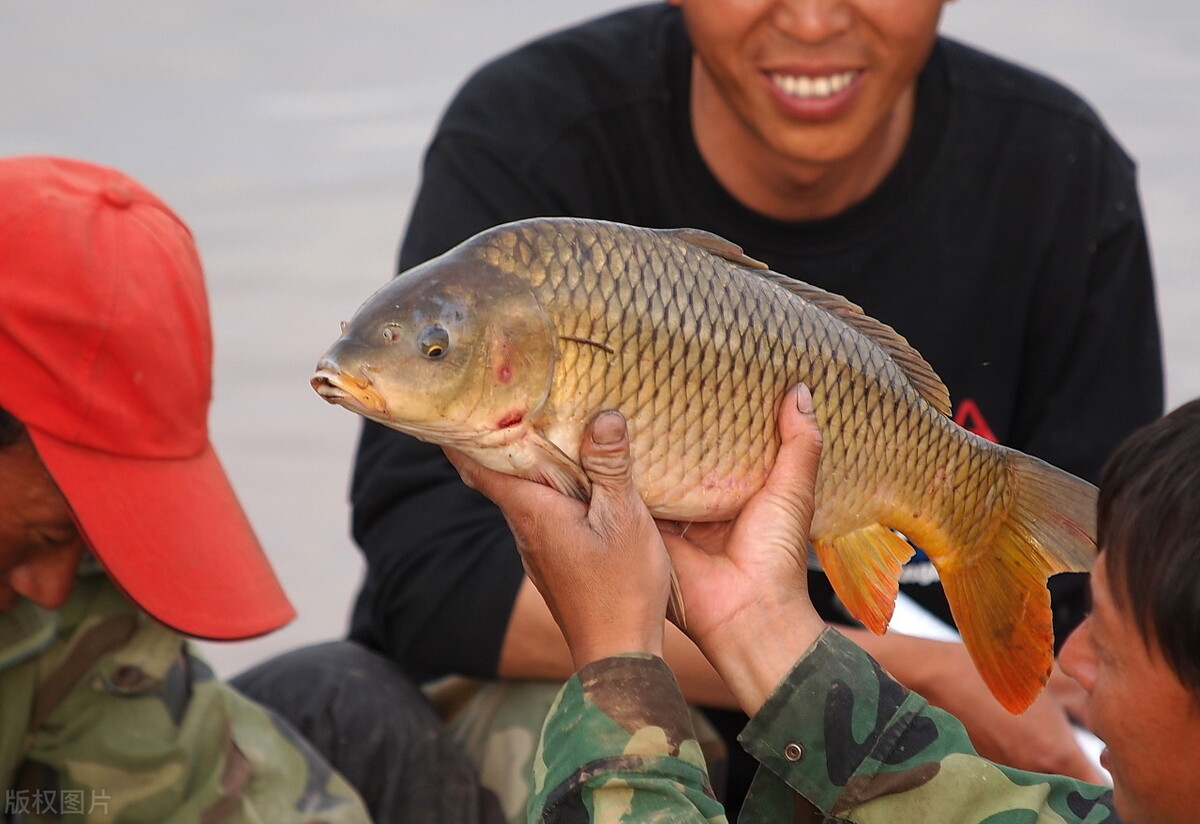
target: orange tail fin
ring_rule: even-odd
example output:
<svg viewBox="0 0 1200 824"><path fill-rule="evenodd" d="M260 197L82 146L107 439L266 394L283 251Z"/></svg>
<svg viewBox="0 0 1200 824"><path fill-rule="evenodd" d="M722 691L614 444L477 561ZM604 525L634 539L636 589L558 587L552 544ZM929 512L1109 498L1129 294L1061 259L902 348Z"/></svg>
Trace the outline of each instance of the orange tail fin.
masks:
<svg viewBox="0 0 1200 824"><path fill-rule="evenodd" d="M1047 579L1055 573L1088 571L1096 555L1095 534L1096 489L1092 485L1027 454L1009 452L1009 477L1015 491L1015 502L1007 519L994 531L990 544L967 548L951 557L935 560L956 624L974 663L996 698L1012 713L1021 713L1035 700L1047 681L1053 662L1053 630Z"/></svg>

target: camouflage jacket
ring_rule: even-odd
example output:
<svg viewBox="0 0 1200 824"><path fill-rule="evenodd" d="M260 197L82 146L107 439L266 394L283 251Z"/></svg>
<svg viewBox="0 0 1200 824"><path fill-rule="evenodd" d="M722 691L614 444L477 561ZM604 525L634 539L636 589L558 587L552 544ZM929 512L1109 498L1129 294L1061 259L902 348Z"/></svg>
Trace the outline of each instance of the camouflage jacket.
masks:
<svg viewBox="0 0 1200 824"><path fill-rule="evenodd" d="M185 640L136 609L100 571L81 574L67 603L58 611L45 611L26 599L0 617L0 785L4 792L0 821L23 822L212 822L327 822L331 824L361 824L370 820L356 793L290 728L218 680Z"/></svg>
<svg viewBox="0 0 1200 824"><path fill-rule="evenodd" d="M1117 823L1110 789L1063 777L1034 774L992 764L975 753L961 724L891 679L864 651L831 629L804 655L739 737L743 745L761 764L741 813L741 824L792 821L797 793L808 799L830 821L887 824L922 821L956 824ZM530 820L566 824L581 822L725 822L721 807L713 798L677 684L665 663L655 657L630 655L605 659L585 667L564 686L545 725L535 767L535 792L530 801Z"/></svg>

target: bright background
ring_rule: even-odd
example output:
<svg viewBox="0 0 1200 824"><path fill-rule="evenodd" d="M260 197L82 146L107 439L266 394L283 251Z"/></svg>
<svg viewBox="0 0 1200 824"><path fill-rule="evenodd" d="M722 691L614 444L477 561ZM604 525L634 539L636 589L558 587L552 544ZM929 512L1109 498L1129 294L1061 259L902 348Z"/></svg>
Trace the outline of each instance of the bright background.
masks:
<svg viewBox="0 0 1200 824"><path fill-rule="evenodd" d="M213 440L301 616L287 628L260 641L204 646L220 673L231 674L274 651L340 635L363 567L348 534L347 484L358 419L319 400L307 383L316 360L360 302L389 277L415 185L423 146L453 89L481 62L537 34L619 6L597 0L456 0L343 0L111 0L6 0L0 32L0 155L53 152L122 168L166 199L193 229L208 271L216 338L216 387L212 416ZM1188 0L961 0L946 7L945 31L1058 77L1093 102L1138 162L1158 277L1171 407L1200 394L1200 137L1200 7Z"/></svg>

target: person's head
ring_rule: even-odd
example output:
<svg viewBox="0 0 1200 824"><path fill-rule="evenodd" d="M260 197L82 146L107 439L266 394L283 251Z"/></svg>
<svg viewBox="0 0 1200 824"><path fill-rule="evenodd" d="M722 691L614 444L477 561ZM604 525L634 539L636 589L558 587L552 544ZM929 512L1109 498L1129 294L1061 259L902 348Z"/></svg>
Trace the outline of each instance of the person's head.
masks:
<svg viewBox="0 0 1200 824"><path fill-rule="evenodd" d="M293 615L208 440L207 415L211 392L211 336L202 270L189 230L161 200L121 172L84 162L52 157L0 158L0 359L8 374L0 387L0 608L10 608L18 594L51 608L64 601L86 546L114 581L149 614L181 632L208 638L247 638L278 628Z"/></svg>
<svg viewBox="0 0 1200 824"><path fill-rule="evenodd" d="M739 198L754 202L750 187L769 184L769 178L806 177L831 165L862 179L873 188L892 167L908 138L915 98L916 79L931 51L945 0L669 0L681 7L695 54L692 83L693 123L698 144L719 179ZM747 202L751 206L770 213L761 203Z"/></svg>
<svg viewBox="0 0 1200 824"><path fill-rule="evenodd" d="M1061 664L1088 692L1087 721L1108 748L1103 760L1113 776L1116 802L1124 820L1131 822L1178 822L1194 820L1194 810L1182 789L1191 786L1200 767L1200 398L1132 434L1113 454L1102 473L1098 506L1098 542L1102 551L1092 575L1093 610L1086 621L1072 634L1062 652Z"/></svg>

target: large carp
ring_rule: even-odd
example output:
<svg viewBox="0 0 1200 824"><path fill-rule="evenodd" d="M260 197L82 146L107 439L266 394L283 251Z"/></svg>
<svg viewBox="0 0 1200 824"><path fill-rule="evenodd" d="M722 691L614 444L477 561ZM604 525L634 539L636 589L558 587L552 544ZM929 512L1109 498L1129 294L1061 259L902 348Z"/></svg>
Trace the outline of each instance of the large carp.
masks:
<svg viewBox="0 0 1200 824"><path fill-rule="evenodd" d="M319 363L311 384L325 399L420 439L462 450L493 469L537 480L586 500L589 484L577 461L583 427L601 409L619 409L628 420L635 483L655 517L685 521L728 520L761 485L777 453L776 408L782 394L797 381L809 386L824 439L811 541L832 585L852 614L877 634L885 630L893 610L901 567L914 551L901 533L923 549L937 568L963 641L992 692L1010 711L1020 712L1038 695L1052 667L1052 621L1046 579L1057 572L1088 570L1094 557L1095 487L1040 460L982 439L952 422L948 392L933 370L902 337L841 297L773 272L719 236L696 230L653 230L591 220L544 218L513 222L480 233L446 253L399 275L368 299Z"/></svg>

